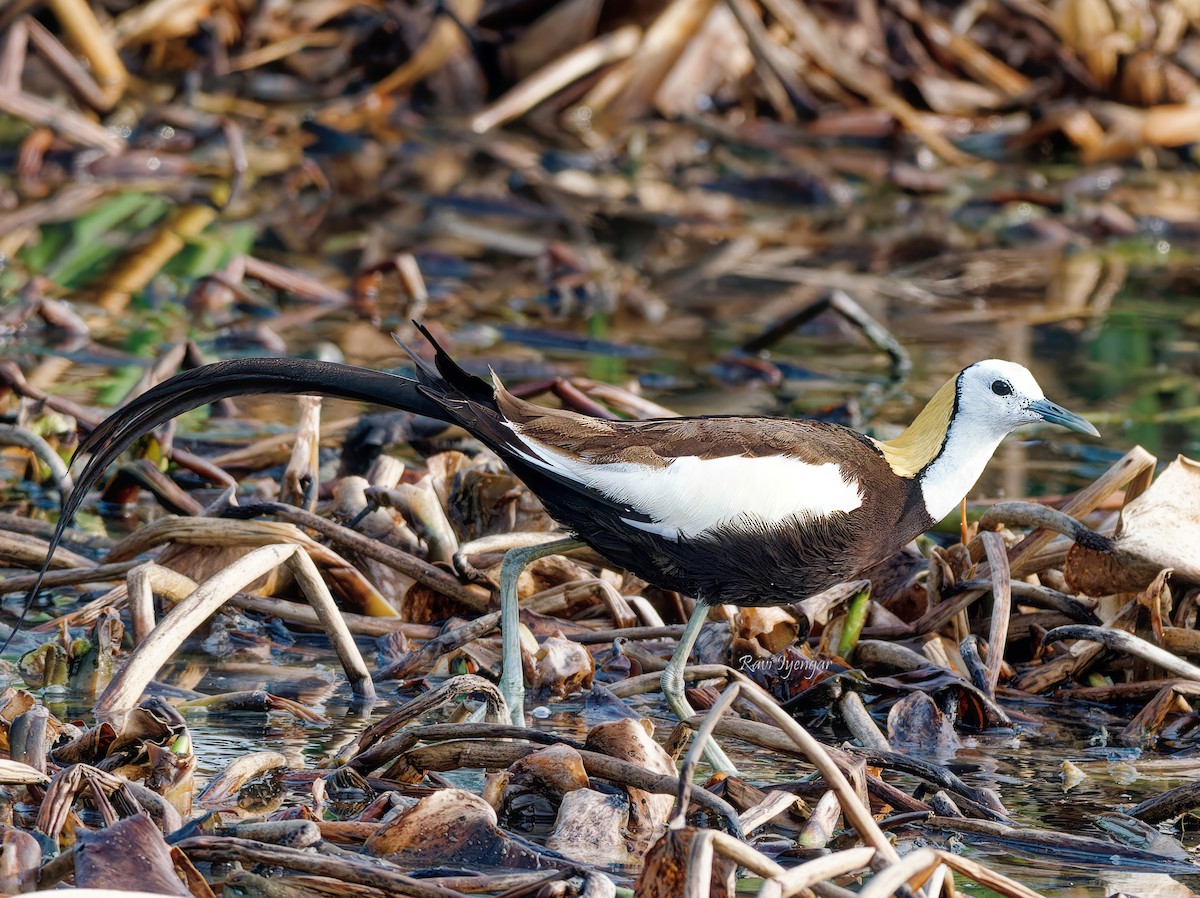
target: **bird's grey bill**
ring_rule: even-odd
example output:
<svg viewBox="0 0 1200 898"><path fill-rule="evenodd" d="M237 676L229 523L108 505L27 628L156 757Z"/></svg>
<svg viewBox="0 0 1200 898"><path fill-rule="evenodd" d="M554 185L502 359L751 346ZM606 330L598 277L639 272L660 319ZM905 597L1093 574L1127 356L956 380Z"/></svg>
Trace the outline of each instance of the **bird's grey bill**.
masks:
<svg viewBox="0 0 1200 898"><path fill-rule="evenodd" d="M1031 402L1028 407L1039 415L1046 421L1053 424L1059 425L1074 431L1098 437L1100 436L1098 430L1089 422L1081 416L1043 398Z"/></svg>

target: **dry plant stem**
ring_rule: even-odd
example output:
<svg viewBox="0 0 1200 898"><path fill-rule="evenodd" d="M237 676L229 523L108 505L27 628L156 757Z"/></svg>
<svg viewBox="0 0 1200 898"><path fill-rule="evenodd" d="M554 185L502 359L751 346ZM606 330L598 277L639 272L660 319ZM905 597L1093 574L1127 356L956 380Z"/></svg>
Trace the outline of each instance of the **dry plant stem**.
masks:
<svg viewBox="0 0 1200 898"><path fill-rule="evenodd" d="M353 753L342 759L342 764L370 749L406 723L437 707L460 696L475 694L483 695L487 703L487 718L494 722L508 722L510 718L503 696L493 683L477 675L459 675L448 680L437 688L406 703L369 727L361 733L355 744ZM515 724L520 728L524 724Z"/></svg>
<svg viewBox="0 0 1200 898"><path fill-rule="evenodd" d="M679 774L680 780L677 795L677 813L668 825L675 829L686 825L688 791L686 785L691 783L700 755L707 745L717 724L739 694L741 686L734 681L721 694L718 700L709 710L705 716L702 724L696 731L693 743L689 749Z"/></svg>
<svg viewBox="0 0 1200 898"><path fill-rule="evenodd" d="M439 632L438 627L404 622L397 618L383 618L342 611L341 616L353 634L375 637L399 631L411 638L425 640L435 638ZM308 626L318 626L321 620L310 606L288 600L238 593L230 601L243 609L268 615L290 622Z"/></svg>
<svg viewBox="0 0 1200 898"><path fill-rule="evenodd" d="M578 750L584 750L584 745L576 741L530 728L498 723L484 722L480 723L453 723L408 727L395 734L374 742L346 761L346 765L361 772L370 773L391 763L400 754L423 742L434 743L459 739L521 740L539 745L568 745ZM406 719L412 719L412 715L406 714ZM496 690L496 700L501 698ZM402 725L403 720L395 725Z"/></svg>
<svg viewBox="0 0 1200 898"><path fill-rule="evenodd" d="M767 794L763 801L741 813L739 817L744 829L748 834L786 812L794 807L799 808L803 807L803 802L799 797L784 791L772 791Z"/></svg>
<svg viewBox="0 0 1200 898"><path fill-rule="evenodd" d="M388 890L389 894L397 894L419 898L468 898L465 894L406 875L393 865L381 859L358 859L222 836L199 836L180 841L176 846L194 862L239 862L246 865L263 864L301 872L333 877L347 883L371 886Z"/></svg>
<svg viewBox="0 0 1200 898"><path fill-rule="evenodd" d="M768 693L740 673L732 670L731 675L742 685L744 695L762 709L815 766L828 786L837 794L846 818L859 833L861 837L878 851L884 860L894 863L899 856L870 813L860 801L853 787L822 745L776 704Z"/></svg>
<svg viewBox="0 0 1200 898"><path fill-rule="evenodd" d="M202 203L192 203L181 207L170 216L169 220L160 226L156 235L135 253L129 255L106 278L103 292L96 302L108 314L123 312L133 295L145 287L173 257L183 250L186 239L196 237L216 219L217 211L213 206Z"/></svg>
<svg viewBox="0 0 1200 898"><path fill-rule="evenodd" d="M1155 458L1140 447L1135 447L1110 468L1103 476L1079 492L1067 502L1062 511L1071 516L1080 517L1092 511L1114 491L1123 488L1143 488L1147 477L1153 474ZM1041 554L1048 544L1057 537L1059 533L1036 530L1008 552L1010 572L1010 578L1020 578L1044 569L1045 564ZM932 632L944 626L959 610L967 608L985 594L986 590L972 590L939 605L911 625L911 633ZM980 576L984 576L988 571L981 565ZM878 631L871 631L873 636L886 635ZM1020 688L1026 689L1023 680Z"/></svg>
<svg viewBox="0 0 1200 898"><path fill-rule="evenodd" d="M252 779L269 771L288 767L288 759L282 753L273 751L256 751L236 758L229 763L224 770L207 785L196 801L203 807L209 808L221 807L230 801L241 786Z"/></svg>
<svg viewBox="0 0 1200 898"><path fill-rule="evenodd" d="M519 576L527 565L547 555L559 554L583 547L583 543L572 538L561 538L538 545L513 549L507 552L502 563L500 593L503 667L500 682L500 690L507 704L512 724L519 726L524 725L524 701L525 693L520 634L520 614L518 588Z"/></svg>
<svg viewBox="0 0 1200 898"><path fill-rule="evenodd" d="M745 33L748 46L755 60L755 65L765 93L782 120L790 123L798 120L792 99L804 97L807 91L785 59L778 45L774 43L759 15L756 5L747 0L726 0L726 4Z"/></svg>
<svg viewBox="0 0 1200 898"><path fill-rule="evenodd" d="M971 786L946 767L921 758L892 751L882 751L851 746L846 749L849 754L866 759L868 764L916 776L965 798L986 810L991 819L1005 820L1008 812L990 790Z"/></svg>
<svg viewBox="0 0 1200 898"><path fill-rule="evenodd" d="M101 111L111 108L123 95L128 76L116 49L99 23L86 0L48 0L47 4L53 11L57 20L78 51L87 58L103 91L106 104Z"/></svg>
<svg viewBox="0 0 1200 898"><path fill-rule="evenodd" d="M1097 480L1078 492L1063 506L1062 511L1073 517L1079 518L1094 510L1114 491L1127 488L1127 499L1129 490L1143 489L1148 478L1153 476L1156 458L1139 446L1128 452ZM1012 578L1021 578L1035 571L1029 562L1056 537L1056 533L1039 530L1030 534L1009 552L1011 574Z"/></svg>
<svg viewBox="0 0 1200 898"><path fill-rule="evenodd" d="M312 512L315 506L319 485L320 414L322 403L320 397L303 395L296 398L301 412L295 430L292 452L284 471L280 492L280 500L290 505Z"/></svg>
<svg viewBox="0 0 1200 898"><path fill-rule="evenodd" d="M988 644L987 671L987 693L994 698L1003 660L1012 603L1008 558L1002 537L998 533L985 532L980 534L991 570L993 601L993 607Z"/></svg>
<svg viewBox="0 0 1200 898"><path fill-rule="evenodd" d="M411 749L405 754L409 761L420 770L444 771L465 768L490 768L510 766L518 760L541 749L537 746L491 740L457 740ZM673 775L658 774L636 764L592 751L580 750L580 755L587 775L658 794L675 795L679 779ZM734 838L745 838L737 812L725 801L702 787L689 785L690 799L716 815L725 822L727 830Z"/></svg>
<svg viewBox="0 0 1200 898"><path fill-rule="evenodd" d="M702 830L696 833L689 850L687 888L684 895L705 898L710 894L710 888L713 856L716 852L733 861L758 877L778 877L785 872L784 868L739 839L717 830Z"/></svg>
<svg viewBox="0 0 1200 898"><path fill-rule="evenodd" d="M635 25L627 25L589 41L565 54L528 76L478 114L471 122L472 130L481 134L516 118L581 78L599 69L627 58L637 50L642 34L641 28Z"/></svg>
<svg viewBox="0 0 1200 898"><path fill-rule="evenodd" d="M502 554L512 549L544 545L550 540L560 537L563 534L529 531L489 535L463 543L459 547L458 554L469 556Z"/></svg>
<svg viewBox="0 0 1200 898"><path fill-rule="evenodd" d="M148 561L131 570L127 578L127 593L135 647L142 644L155 627L153 596L155 592L166 597L173 603L181 602L194 592L198 586L194 580L169 568Z"/></svg>
<svg viewBox="0 0 1200 898"><path fill-rule="evenodd" d="M1012 879L993 871L973 860L938 849L933 849L940 861L953 870L990 889L1011 898L1044 898L1041 894Z"/></svg>
<svg viewBox="0 0 1200 898"><path fill-rule="evenodd" d="M108 686L96 705L96 715L101 717L134 707L150 680L195 629L238 590L281 564L287 564L305 595L313 605L342 664L354 693L362 699L374 698L374 689L367 667L314 564L304 551L295 545L274 545L254 550L199 586L188 599L176 606L147 637Z"/></svg>
<svg viewBox="0 0 1200 898"><path fill-rule="evenodd" d="M578 633L571 636L572 640L584 645L598 644L611 642L619 638L631 641L670 639L677 639L681 636L684 629L684 625L665 625L663 626L645 626L599 630L592 633Z"/></svg>
<svg viewBox="0 0 1200 898"><path fill-rule="evenodd" d="M45 773L25 763L8 759L0 759L0 784L9 785L24 785L47 782L49 778Z"/></svg>
<svg viewBox="0 0 1200 898"><path fill-rule="evenodd" d="M661 675L656 672L628 678L611 686L610 691L619 698L626 698L655 691L661 688ZM726 680L732 668L723 665L709 664L711 665L692 665L683 669L683 680L690 681L713 679Z"/></svg>
<svg viewBox="0 0 1200 898"><path fill-rule="evenodd" d="M1066 639L1076 639L1087 640L1101 644L1109 648L1129 654L1157 665L1174 675L1195 681L1200 681L1200 668L1185 661L1130 633L1117 629L1080 625L1068 625L1049 630L1044 637L1045 642Z"/></svg>
<svg viewBox="0 0 1200 898"><path fill-rule="evenodd" d="M0 50L0 90L7 92L19 90L26 60L26 55L29 36L28 25L34 19L22 16L12 23L5 32L3 47ZM0 31L5 29L0 25Z"/></svg>
<svg viewBox="0 0 1200 898"><path fill-rule="evenodd" d="M838 702L843 719L854 736L866 747L881 751L889 751L893 749L867 710L859 694L854 691L847 691L841 697Z"/></svg>
<svg viewBox="0 0 1200 898"><path fill-rule="evenodd" d="M435 591L461 602L473 610L486 613L489 599L485 592L464 586L444 571L416 557L386 545L310 512L280 503L267 502L243 507L242 512L246 514L272 514L295 525L317 532L344 547L393 568Z"/></svg>
<svg viewBox="0 0 1200 898"><path fill-rule="evenodd" d="M925 847L911 852L901 859L892 863L873 876L859 892L859 898L890 898L901 886L908 884L917 889L940 862L934 851ZM920 882L912 882L915 878Z"/></svg>
<svg viewBox="0 0 1200 898"><path fill-rule="evenodd" d="M382 96L408 89L429 75L437 71L453 58L467 51L469 44L462 28L474 25L482 6L482 0L452 0L447 4L453 15L441 14L437 15L429 32L420 46L406 62L375 85L370 92L372 106Z"/></svg>
<svg viewBox="0 0 1200 898"><path fill-rule="evenodd" d="M1102 644L1080 641L1070 647L1067 653L1040 666L1026 671L1019 677L1015 685L1022 692L1040 693L1087 669L1103 655L1105 648ZM1131 599L1114 615L1103 623L1101 629L1106 631L1133 627L1138 607L1136 599Z"/></svg>
<svg viewBox="0 0 1200 898"><path fill-rule="evenodd" d="M1200 807L1200 782L1191 782L1145 800L1128 811L1129 815L1147 823L1161 823Z"/></svg>
<svg viewBox="0 0 1200 898"><path fill-rule="evenodd" d="M584 98L581 105L590 108L596 116L610 123L626 121L638 117L652 107L654 95L671 68L678 60L689 39L700 29L716 0L673 0L660 13L646 31L635 53L620 66L609 72Z"/></svg>
<svg viewBox="0 0 1200 898"><path fill-rule="evenodd" d="M869 847L860 847L845 850L811 860L771 878L763 883L758 893L759 898L788 898L802 893L815 884L867 867L876 855L876 849Z"/></svg>
<svg viewBox="0 0 1200 898"><path fill-rule="evenodd" d="M48 543L40 538L9 532L0 534L0 559L8 564L38 567L46 557ZM92 564L89 559L70 551L59 547L50 563L57 567L87 567Z"/></svg>
<svg viewBox="0 0 1200 898"><path fill-rule="evenodd" d="M43 98L16 90L0 90L0 112L35 125L48 127L70 142L84 146L97 148L111 155L118 155L126 149L125 141L109 132L106 128L75 112L48 102Z"/></svg>
<svg viewBox="0 0 1200 898"><path fill-rule="evenodd" d="M1093 533L1086 525L1065 512L1033 502L1010 501L997 503L986 510L980 518L980 527L986 531L1001 525L1017 526L1028 528L1041 528L1062 534L1076 540L1080 535Z"/></svg>
<svg viewBox="0 0 1200 898"><path fill-rule="evenodd" d="M303 549L327 571L329 577L340 582L345 590L363 604L364 611L384 617L397 617L397 612L365 575L330 548L310 537L293 524L276 521L250 521L225 518L197 517L166 517L145 525L110 549L108 560L119 560L135 556L166 542L180 542L200 546L237 547L241 549L279 544L291 544Z"/></svg>
<svg viewBox="0 0 1200 898"><path fill-rule="evenodd" d="M872 74L855 61L857 57L840 49L837 42L826 34L819 20L805 5L795 0L765 0L764 6L790 29L806 53L845 87L870 101L873 105L883 108L928 145L930 149L948 163L955 165L967 164L972 158L956 148L939 133L926 127L922 118L913 107L889 89L878 86Z"/></svg>
<svg viewBox="0 0 1200 898"><path fill-rule="evenodd" d="M1019 581L1010 581L1010 592L1018 604L1028 604L1042 609L1058 611L1079 623L1100 623L1093 609L1097 603L1094 599L1076 597L1045 586Z"/></svg>
<svg viewBox="0 0 1200 898"><path fill-rule="evenodd" d="M0 425L0 445L12 445L19 446L27 450L49 468L51 477L57 489L64 495L70 492L73 487L71 476L67 467L62 459L42 437L24 428L8 425Z"/></svg>

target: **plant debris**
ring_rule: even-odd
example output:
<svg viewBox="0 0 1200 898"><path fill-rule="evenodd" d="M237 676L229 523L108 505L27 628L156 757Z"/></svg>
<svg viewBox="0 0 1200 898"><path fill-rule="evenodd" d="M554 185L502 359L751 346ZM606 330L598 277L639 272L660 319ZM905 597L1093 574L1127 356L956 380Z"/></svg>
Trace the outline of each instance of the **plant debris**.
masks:
<svg viewBox="0 0 1200 898"><path fill-rule="evenodd" d="M419 318L529 396L604 417L664 417L692 409L814 413L855 426L881 426L966 355L1064 360L1054 373L1112 411L1089 416L1128 451L1061 449L1037 501L974 501L964 520L854 582L792 606L718 610L704 628L688 678L695 719L665 726L658 679L691 605L581 551L539 558L520 574L520 639L529 706L509 709L500 695L498 585L503 553L557 536L539 502L489 452L419 416L221 398L200 435L194 420L151 434L114 468L97 503L112 532L67 531L0 699L0 891L130 885L167 895L498 895L953 894L963 878L1009 897L1060 887L1062 864L1107 893L1141 888L1113 874L1195 877L1200 668L1195 510L1197 286L1196 147L1200 19L1187 2L803 3L796 0L458 0L409 4L19 0L0 9L0 456L6 492L0 530L5 611L15 611L45 553L52 504L73 485L63 457L109 408L215 355L308 353L382 368ZM1022 457L985 488L1010 500L1037 494ZM738 775L709 777L698 748L713 737L740 767Z"/></svg>

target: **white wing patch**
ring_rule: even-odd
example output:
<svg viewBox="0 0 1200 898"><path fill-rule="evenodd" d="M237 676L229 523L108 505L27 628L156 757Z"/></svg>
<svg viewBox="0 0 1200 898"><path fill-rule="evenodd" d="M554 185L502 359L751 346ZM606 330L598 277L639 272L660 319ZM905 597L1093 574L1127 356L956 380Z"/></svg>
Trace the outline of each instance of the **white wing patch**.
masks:
<svg viewBox="0 0 1200 898"><path fill-rule="evenodd" d="M859 508L863 502L859 484L835 463L810 464L785 456L752 457L740 456L706 459L693 456L679 457L660 469L624 462L602 464L582 462L544 446L523 441L527 460L577 481L650 518L650 522L624 519L630 525L672 540L695 537L722 526L759 523L770 525L794 517L814 519Z"/></svg>

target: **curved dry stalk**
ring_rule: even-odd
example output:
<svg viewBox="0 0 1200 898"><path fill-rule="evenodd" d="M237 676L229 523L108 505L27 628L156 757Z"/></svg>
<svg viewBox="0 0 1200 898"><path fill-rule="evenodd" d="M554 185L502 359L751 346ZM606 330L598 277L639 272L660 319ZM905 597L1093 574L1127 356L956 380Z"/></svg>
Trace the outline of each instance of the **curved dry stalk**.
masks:
<svg viewBox="0 0 1200 898"><path fill-rule="evenodd" d="M767 793L763 800L742 812L739 816L745 830L748 834L795 807L799 811L808 807L799 796L789 792L778 790L774 790Z"/></svg>
<svg viewBox="0 0 1200 898"><path fill-rule="evenodd" d="M1010 898L1045 898L1042 894L1004 875L991 870L976 861L939 849L932 849L941 862L954 871L963 875L977 883Z"/></svg>
<svg viewBox="0 0 1200 898"><path fill-rule="evenodd" d="M679 776L680 783L676 798L678 811L674 817L667 826L674 828L683 827L686 823L688 791L686 787L691 781L700 757L712 736L713 731L723 715L740 693L740 684L733 682L726 688L705 716L702 725L698 728L680 771Z"/></svg>
<svg viewBox="0 0 1200 898"><path fill-rule="evenodd" d="M707 898L711 891L712 867L715 854L720 854L759 877L776 877L784 873L784 868L741 840L717 830L697 830L689 845L685 894L697 898Z"/></svg>
<svg viewBox="0 0 1200 898"><path fill-rule="evenodd" d="M367 752L373 747L382 742L404 724L462 695L480 694L486 697L486 721L508 724L511 719L504 697L495 684L477 675L466 674L451 678L435 689L413 699L370 726L361 733L349 753L343 754L339 761L344 764ZM523 726L523 721L515 726Z"/></svg>
<svg viewBox="0 0 1200 898"><path fill-rule="evenodd" d="M816 858L768 879L760 887L757 898L788 898L801 893L818 883L869 866L877 851L873 848L865 846L842 851Z"/></svg>
<svg viewBox="0 0 1200 898"><path fill-rule="evenodd" d="M64 461L41 436L25 428L8 425L0 425L0 444L19 446L27 450L47 466L57 489L64 495L70 492L73 487L72 478Z"/></svg>
<svg viewBox="0 0 1200 898"><path fill-rule="evenodd" d="M892 863L874 875L858 893L859 898L889 898L902 886L916 878L922 880L913 886L919 888L921 884L941 862L936 853L929 848L920 848Z"/></svg>
<svg viewBox="0 0 1200 898"><path fill-rule="evenodd" d="M173 603L181 602L196 590L197 584L193 579L172 569L153 562L146 562L130 570L126 579L127 603L129 608L135 645L140 645L152 631L155 625L153 596L155 592L165 597Z"/></svg>
<svg viewBox="0 0 1200 898"><path fill-rule="evenodd" d="M1019 501L1008 501L994 504L984 512L979 521L981 530L980 537L1002 525L1015 526L1033 529L1043 529L1069 537L1074 540L1088 541L1104 538L1075 518L1062 511L1035 502Z"/></svg>
<svg viewBox="0 0 1200 898"><path fill-rule="evenodd" d="M281 564L286 564L292 571L302 592L312 605L329 637L355 694L363 698L374 698L374 687L365 663L354 641L316 567L305 551L296 544L265 546L254 550L199 586L187 599L177 605L142 642L107 688L96 705L96 716L102 717L133 707L152 678L197 627L242 588Z"/></svg>
<svg viewBox="0 0 1200 898"><path fill-rule="evenodd" d="M117 561L136 556L166 542L179 542L202 546L266 546L274 544L289 543L303 548L309 557L315 560L334 577L352 586L354 595L362 600L367 612L383 617L396 617L397 613L363 574L340 555L307 535L296 524L280 521L253 521L207 517L166 517L143 526L113 547L107 557L107 561ZM292 509L301 514L305 514L301 509ZM320 519L315 514L308 517Z"/></svg>
<svg viewBox="0 0 1200 898"><path fill-rule="evenodd" d="M319 488L319 466L321 397L312 395L299 395L297 399L300 415L293 432L295 441L280 484L280 501L310 511L314 509Z"/></svg>
<svg viewBox="0 0 1200 898"><path fill-rule="evenodd" d="M660 690L662 677L659 673L650 673L627 678L610 686L610 691L619 698L626 698ZM715 679L728 680L731 669L727 665L713 664L691 665L683 669L683 678L688 681Z"/></svg>
<svg viewBox="0 0 1200 898"><path fill-rule="evenodd" d="M467 767L482 768L507 767L529 754L540 750L540 746L490 740L454 740L410 749L406 755L411 764L421 770L447 771ZM674 795L678 787L678 778L673 775L657 773L631 762L589 750L579 750L588 777L604 778L615 784L664 795ZM724 799L699 786L689 785L692 800L720 818L734 838L744 838L744 832L736 811Z"/></svg>
<svg viewBox="0 0 1200 898"><path fill-rule="evenodd" d="M380 858L360 858L347 852L337 855L225 836L195 836L181 841L175 846L195 862L239 862L245 865L264 864L289 870L333 878L350 886L360 885L382 889L389 893L422 898L469 898L466 894L407 874L395 865Z"/></svg>
<svg viewBox="0 0 1200 898"><path fill-rule="evenodd" d="M979 534L984 546L992 580L993 610L990 621L990 632L988 642L988 656L986 660L987 694L994 698L1002 664L1012 606L1011 581L1007 551L1002 537L999 533L985 531Z"/></svg>
<svg viewBox="0 0 1200 898"><path fill-rule="evenodd" d="M784 711L767 692L740 673L730 670L730 675L742 684L744 694L768 715L775 723L801 750L817 769L826 783L837 795L846 818L866 841L877 849L882 858L893 863L899 859L897 852L871 815L869 808L864 807L853 787L822 745Z"/></svg>
<svg viewBox="0 0 1200 898"><path fill-rule="evenodd" d="M1126 631L1113 628L1073 624L1054 628L1043 635L1043 643L1049 643L1057 640L1072 639L1087 640L1115 650L1124 652L1152 663L1177 676L1200 682L1200 668Z"/></svg>
<svg viewBox="0 0 1200 898"><path fill-rule="evenodd" d="M893 751L892 747L885 736L867 710L860 695L856 691L847 690L838 701L839 710L852 735L865 746L881 751Z"/></svg>
<svg viewBox="0 0 1200 898"><path fill-rule="evenodd" d="M434 591L449 597L478 612L486 611L490 603L490 595L486 590L465 586L445 571L417 557L316 514L277 502L261 502L239 508L240 515L272 514L291 524L314 532L347 550L355 552L401 572ZM326 551L331 551L319 543L312 542ZM314 558L319 557L309 548Z"/></svg>
<svg viewBox="0 0 1200 898"><path fill-rule="evenodd" d="M0 560L12 565L33 566L40 565L46 557L48 543L36 537L12 532L0 532ZM91 560L68 550L59 547L51 563L57 567L91 568L95 566Z"/></svg>
<svg viewBox="0 0 1200 898"><path fill-rule="evenodd" d="M288 760L283 754L273 751L259 751L240 756L231 761L221 773L208 784L196 801L202 806L209 809L225 807L246 782L270 771L288 766Z"/></svg>
<svg viewBox="0 0 1200 898"><path fill-rule="evenodd" d="M635 25L627 25L582 44L529 75L475 116L471 122L472 131L481 134L522 115L533 107L586 75L631 56L636 50L641 40L642 29Z"/></svg>
<svg viewBox="0 0 1200 898"><path fill-rule="evenodd" d="M716 853L728 858L757 876L764 877L774 877L782 875L785 871L783 867L740 839L719 830L704 830L704 836L711 842Z"/></svg>

